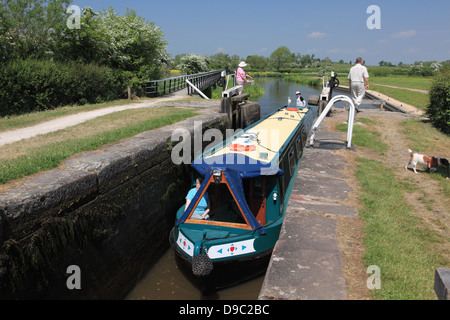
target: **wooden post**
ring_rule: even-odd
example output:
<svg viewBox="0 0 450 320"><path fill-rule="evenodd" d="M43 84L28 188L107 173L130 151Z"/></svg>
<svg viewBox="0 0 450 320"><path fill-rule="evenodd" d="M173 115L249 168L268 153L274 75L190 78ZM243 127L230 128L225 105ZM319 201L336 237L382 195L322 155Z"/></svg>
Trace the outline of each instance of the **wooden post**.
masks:
<svg viewBox="0 0 450 320"><path fill-rule="evenodd" d="M256 102L251 102L244 104L241 109L242 111L242 123L243 128L247 127L261 119L260 104Z"/></svg>

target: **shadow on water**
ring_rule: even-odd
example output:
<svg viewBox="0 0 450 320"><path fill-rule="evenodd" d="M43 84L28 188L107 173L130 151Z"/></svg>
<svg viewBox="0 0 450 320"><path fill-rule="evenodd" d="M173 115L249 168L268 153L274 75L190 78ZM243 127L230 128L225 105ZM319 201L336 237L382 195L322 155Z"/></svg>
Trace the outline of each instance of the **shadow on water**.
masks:
<svg viewBox="0 0 450 320"><path fill-rule="evenodd" d="M263 276L234 287L218 291L218 292L209 296L204 296L185 276L178 268L175 260L175 256L173 250L169 249L159 260L146 275L134 288L127 296L125 300L257 300L264 278Z"/></svg>

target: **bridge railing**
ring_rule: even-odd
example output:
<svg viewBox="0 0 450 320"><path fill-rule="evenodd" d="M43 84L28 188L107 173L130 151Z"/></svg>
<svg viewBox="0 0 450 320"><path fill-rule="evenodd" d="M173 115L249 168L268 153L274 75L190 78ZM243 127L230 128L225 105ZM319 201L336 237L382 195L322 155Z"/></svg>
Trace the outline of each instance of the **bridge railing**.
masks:
<svg viewBox="0 0 450 320"><path fill-rule="evenodd" d="M188 94L192 94L194 90L187 84L186 80L188 80L194 85L198 88L201 89L220 79L222 76L223 71L221 70L208 72L181 76L168 78L160 80L155 80L149 81L144 84L145 94L148 97L156 97L160 96L181 90L187 87Z"/></svg>

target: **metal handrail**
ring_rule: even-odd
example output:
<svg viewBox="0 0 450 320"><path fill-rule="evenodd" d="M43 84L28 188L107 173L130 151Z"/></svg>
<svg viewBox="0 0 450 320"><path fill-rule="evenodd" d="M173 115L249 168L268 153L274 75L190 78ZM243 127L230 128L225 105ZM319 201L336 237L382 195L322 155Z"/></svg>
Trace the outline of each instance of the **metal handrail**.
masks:
<svg viewBox="0 0 450 320"><path fill-rule="evenodd" d="M186 80L188 80L198 87L201 87L209 82L209 79L220 78L223 70L216 70L207 72L168 78L159 80L152 80L144 83L145 95L151 97L155 97L163 95L177 91L188 87L188 94L191 93Z"/></svg>

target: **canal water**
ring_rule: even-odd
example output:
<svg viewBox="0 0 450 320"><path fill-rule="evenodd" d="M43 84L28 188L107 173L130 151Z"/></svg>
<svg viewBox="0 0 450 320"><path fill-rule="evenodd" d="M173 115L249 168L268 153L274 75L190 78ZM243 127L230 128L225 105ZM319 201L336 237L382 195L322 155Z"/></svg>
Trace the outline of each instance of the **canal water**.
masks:
<svg viewBox="0 0 450 320"><path fill-rule="evenodd" d="M170 248L165 254L148 272L145 276L134 288L125 299L132 300L257 300L264 279L264 276L231 288L220 291L210 296L203 296L199 290L187 279L177 267L173 251ZM266 115L278 108L288 104L289 96L291 100L291 105L295 105L296 97L295 92L299 90L306 101L312 95L319 95L322 88L315 88L307 86L303 86L293 83L286 82L280 79L256 79L255 81L265 89L265 95L257 99L250 99L260 104L262 117ZM337 107L344 107L345 103L340 102L335 105ZM343 93L333 93L334 96Z"/></svg>
<svg viewBox="0 0 450 320"><path fill-rule="evenodd" d="M261 107L261 114L263 117L282 106L288 105L288 98L292 99L290 105L295 106L296 102L296 91L300 91L303 98L307 101L310 96L314 95L318 96L320 92L319 88L300 85L274 78L265 78L263 79L256 79L255 82L265 89L265 95L256 99L249 98L259 103Z"/></svg>
<svg viewBox="0 0 450 320"><path fill-rule="evenodd" d="M257 99L249 98L259 103L261 107L261 113L263 117L277 108L288 104L288 98L292 99L290 105L295 106L296 100L295 92L300 91L303 98L307 101L310 96L319 96L322 90L322 86L318 87L314 87L306 86L284 81L280 79L273 78L255 79L255 81L265 89L265 95ZM349 93L338 90L333 90L332 97L339 95L350 97ZM345 108L347 103L340 101L333 106L337 108ZM358 108L363 109L373 109L374 105L367 105L363 104ZM345 83L345 79L339 79Z"/></svg>

